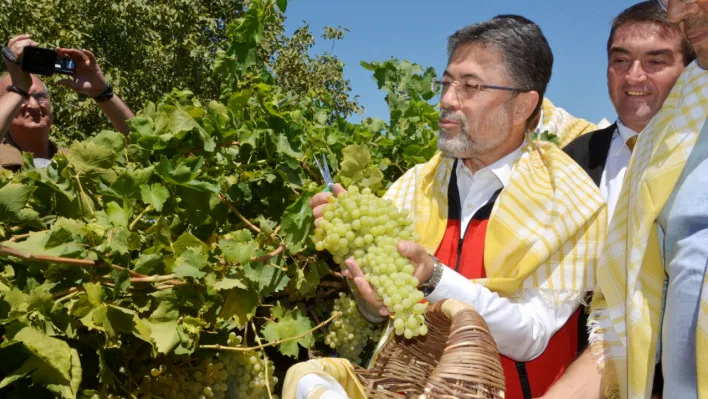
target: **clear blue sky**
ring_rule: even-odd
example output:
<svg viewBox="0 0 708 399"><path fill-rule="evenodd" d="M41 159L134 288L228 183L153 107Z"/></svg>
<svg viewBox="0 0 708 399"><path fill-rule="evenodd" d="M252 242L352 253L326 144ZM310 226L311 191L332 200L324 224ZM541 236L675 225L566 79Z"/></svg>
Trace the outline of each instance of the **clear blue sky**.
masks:
<svg viewBox="0 0 708 399"><path fill-rule="evenodd" d="M501 14L512 13L524 16L539 24L550 43L555 58L553 74L547 94L548 99L573 114L596 123L603 117L613 122L616 115L607 94L606 81L606 44L612 17L638 1L624 0L601 0L597 1L559 0L534 1L527 0L454 0L443 2L416 0L292 0L288 3L286 26L289 34L306 21L318 39L313 53L328 52L333 44L320 38L324 26L345 27L350 30L342 41L336 43L334 53L346 64L345 77L350 80L354 94L360 96L360 102L366 109L365 115L388 120L388 109L370 73L360 66L359 61L381 61L392 57L434 67L439 74L443 71L446 63L446 38L461 27Z"/></svg>

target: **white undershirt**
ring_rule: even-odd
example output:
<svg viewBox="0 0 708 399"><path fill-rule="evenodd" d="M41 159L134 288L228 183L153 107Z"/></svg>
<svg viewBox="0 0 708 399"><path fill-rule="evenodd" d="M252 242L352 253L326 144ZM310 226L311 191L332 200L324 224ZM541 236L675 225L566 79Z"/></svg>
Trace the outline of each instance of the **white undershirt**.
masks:
<svg viewBox="0 0 708 399"><path fill-rule="evenodd" d="M606 199L608 210L608 225L609 225L617 203L627 168L632 154L626 143L628 139L638 134L638 133L627 127L618 119L617 122L617 128L613 134L604 170L601 177L600 190L602 196Z"/></svg>
<svg viewBox="0 0 708 399"><path fill-rule="evenodd" d="M441 279L433 292L425 298L432 303L447 298L453 298L471 304L485 320L496 342L500 353L514 360L523 362L532 360L541 355L547 346L550 339L563 326L576 310L578 306L552 306L541 296L525 297L520 301L512 301L499 295L461 275L449 267L445 267ZM456 169L461 207L461 230L463 234L475 213L490 200L495 192L509 183L513 166L521 155L521 146L517 150L485 168L473 174L460 160Z"/></svg>

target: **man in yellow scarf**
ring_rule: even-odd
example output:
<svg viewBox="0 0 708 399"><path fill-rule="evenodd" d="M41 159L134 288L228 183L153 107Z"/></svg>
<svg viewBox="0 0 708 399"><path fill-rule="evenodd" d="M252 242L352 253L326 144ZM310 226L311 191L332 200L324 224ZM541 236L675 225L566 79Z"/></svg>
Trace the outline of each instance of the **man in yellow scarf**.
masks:
<svg viewBox="0 0 708 399"><path fill-rule="evenodd" d="M708 283L705 272L708 258L708 123L708 21L708 0L659 0L668 13L669 19L680 24L683 33L696 53L697 61L688 66L676 83L661 109L640 135L635 147L611 224L597 275L599 289L593 301L589 325L591 329L591 347L602 369L606 398L646 398L650 397L656 361L661 358L665 383L664 396L668 398L708 398Z"/></svg>
<svg viewBox="0 0 708 399"><path fill-rule="evenodd" d="M408 209L421 239L420 244L401 242L398 250L417 266L416 273L429 303L452 297L473 305L485 319L498 345L505 371L507 398L520 399L542 394L576 355L578 306L582 297L594 287L594 269L606 228L605 204L597 187L579 166L552 143L532 141L528 135L543 107L542 128L560 136L566 143L579 134L594 129L592 125L574 118L542 101L551 73L553 58L550 48L539 27L524 17L505 15L461 29L448 40L449 61L441 80L436 82L441 98L438 147L441 151L428 162L414 167L392 185L385 196L401 208ZM370 304L381 305L356 264L349 260L349 275ZM328 194L319 194L312 199L315 216L320 216ZM336 187L335 195L344 189Z"/></svg>

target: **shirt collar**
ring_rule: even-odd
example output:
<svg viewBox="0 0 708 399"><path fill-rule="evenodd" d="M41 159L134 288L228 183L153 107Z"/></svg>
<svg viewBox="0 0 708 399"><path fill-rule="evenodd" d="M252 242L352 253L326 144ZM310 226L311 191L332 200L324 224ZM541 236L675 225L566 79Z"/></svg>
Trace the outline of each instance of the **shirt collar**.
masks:
<svg viewBox="0 0 708 399"><path fill-rule="evenodd" d="M616 126L617 124L617 130L625 146L626 146L626 142L632 137L638 135L639 133L634 131L630 128L623 124L620 119L617 119Z"/></svg>
<svg viewBox="0 0 708 399"><path fill-rule="evenodd" d="M491 164L479 170L475 173L472 173L464 164L460 158L457 164L457 172L464 171L475 177L487 175L491 172L502 184L505 188L509 183L513 167L516 162L522 155L522 148L527 144L525 139L522 144L515 150Z"/></svg>

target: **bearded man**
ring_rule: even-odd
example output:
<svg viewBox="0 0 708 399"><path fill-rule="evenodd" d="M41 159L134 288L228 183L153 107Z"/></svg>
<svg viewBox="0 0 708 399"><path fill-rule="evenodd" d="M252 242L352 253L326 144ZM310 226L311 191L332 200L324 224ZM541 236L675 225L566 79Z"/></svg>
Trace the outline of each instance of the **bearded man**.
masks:
<svg viewBox="0 0 708 399"><path fill-rule="evenodd" d="M443 77L434 84L440 95L441 114L439 121L438 154L428 162L414 167L391 186L386 195L397 207L409 210L417 233L423 238L420 243L400 242L397 250L416 267L415 274L429 303L452 298L471 304L484 318L498 346L506 379L506 398L519 399L542 394L576 355L578 344L578 308L581 298L593 288L595 260L600 249L606 221L605 203L598 189L580 167L559 148L548 142L533 141L530 134L540 118L544 129L569 139L594 126L548 110L540 117L543 97L551 76L553 54L538 25L521 16L503 15L456 31L448 40L449 59ZM381 316L388 314L356 263L350 258L347 274L366 301L380 309ZM295 386L304 372L302 368L289 374L284 393L285 398L295 397ZM311 204L318 223L329 194L324 192L313 197ZM345 190L336 186L334 196ZM346 392L351 397L359 397L357 392Z"/></svg>

